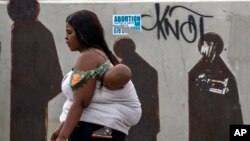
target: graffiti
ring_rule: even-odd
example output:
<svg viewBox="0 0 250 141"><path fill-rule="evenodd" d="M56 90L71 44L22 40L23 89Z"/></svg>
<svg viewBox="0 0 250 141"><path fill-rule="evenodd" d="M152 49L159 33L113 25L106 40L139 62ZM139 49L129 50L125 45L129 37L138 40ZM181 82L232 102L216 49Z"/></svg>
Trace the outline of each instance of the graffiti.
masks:
<svg viewBox="0 0 250 141"><path fill-rule="evenodd" d="M239 96L238 92L237 83L233 75L221 58L220 55L223 49L223 41L221 37L216 33L211 32L204 34L204 38L199 41L198 45L199 51L203 56L198 62L192 69L189 73L189 137L189 141L229 141L229 125L236 124L243 124L242 114L240 105L239 100Z"/></svg>
<svg viewBox="0 0 250 141"><path fill-rule="evenodd" d="M10 125L10 141L47 141L47 127L48 117L47 113L48 109L48 102L59 94L61 91L60 85L62 77L62 73L53 36L46 26L45 26L37 19L39 12L39 8L40 6L37 0L29 0L23 1L13 0L8 2L7 8L9 16L14 22L11 29L11 71L11 95L10 100L11 106L10 110L11 114Z"/></svg>
<svg viewBox="0 0 250 141"><path fill-rule="evenodd" d="M142 29L149 31L153 30L157 28L157 36L158 40L160 39L161 35L162 35L165 40L167 40L167 36L169 36L171 31L177 40L179 40L181 36L185 41L189 43L193 43L197 38L199 33L200 37L202 37L204 33L204 18L211 18L214 16L205 15L201 14L190 9L186 7L177 5L178 6L169 7L171 6L166 6L164 13L163 14L161 18L160 15L160 7L159 3L156 3L155 5L156 19L155 23L152 28L148 28L142 25ZM183 9L193 14L188 15L186 21L181 22L181 20L177 19L175 19L174 24L173 26L170 22L173 18L172 16L177 9ZM142 18L151 18L151 15L146 14L142 14ZM199 20L195 20L197 19L197 16Z"/></svg>
<svg viewBox="0 0 250 141"><path fill-rule="evenodd" d="M149 63L144 60L143 57L136 52L136 45L132 39L128 38L121 38L115 42L113 48L116 55L121 59L121 63L125 64L131 69L132 73L132 80L136 89L139 98L141 102L142 114L141 118L138 124L132 127L125 141L157 141L157 135L160 131L159 107L158 82L158 73L156 69L152 67ZM143 73L141 69L141 68L143 68ZM139 134L141 133L147 133L145 134Z"/></svg>

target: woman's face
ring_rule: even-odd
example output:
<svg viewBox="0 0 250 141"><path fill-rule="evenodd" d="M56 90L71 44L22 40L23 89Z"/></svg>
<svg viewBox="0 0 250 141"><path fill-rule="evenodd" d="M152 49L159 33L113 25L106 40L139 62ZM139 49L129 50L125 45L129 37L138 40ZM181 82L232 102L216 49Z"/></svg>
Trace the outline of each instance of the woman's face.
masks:
<svg viewBox="0 0 250 141"><path fill-rule="evenodd" d="M66 42L71 51L81 51L81 48L80 43L77 37L76 33L74 29L70 24L66 24L66 38L65 36Z"/></svg>

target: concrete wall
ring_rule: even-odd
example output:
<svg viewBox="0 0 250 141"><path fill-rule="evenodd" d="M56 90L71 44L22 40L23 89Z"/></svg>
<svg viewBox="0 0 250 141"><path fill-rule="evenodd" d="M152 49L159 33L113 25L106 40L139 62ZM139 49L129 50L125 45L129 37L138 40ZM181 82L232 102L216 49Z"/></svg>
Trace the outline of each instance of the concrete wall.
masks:
<svg viewBox="0 0 250 141"><path fill-rule="evenodd" d="M136 52L149 64L158 72L159 106L160 131L157 137L157 141L187 141L189 135L188 82L188 73L197 63L202 57L197 47L201 29L199 26L201 17L203 17L203 22L204 32L216 32L223 38L224 44L224 49L220 56L235 77L237 84L244 124L250 124L250 112L249 108L250 97L248 93L250 90L249 86L250 64L249 56L250 34L250 14L249 12L250 2L160 2L158 9L160 12L159 19L168 19L172 25L178 20L181 25L185 25L184 28L179 27L179 39L170 31L168 36L166 31L160 29L159 27L165 28L167 26L162 23L158 23L155 28L148 30L143 29L140 33L132 30L127 30L128 36L136 43ZM112 34L112 15L117 14L134 14L151 15L142 19L142 26L146 28L150 28L154 26L157 19L155 3L78 3L45 3L40 3L40 11L38 19L50 30L54 37L57 52L60 64L63 74L67 73L71 68L78 54L70 52L65 44L65 19L68 14L81 9L88 9L95 12L99 17L102 24L105 30L106 39L111 49L114 42L122 36ZM0 3L0 102L0 140L5 141L10 141L10 108L11 48L11 26L13 22L9 17L6 8L6 3ZM60 94L48 103L48 139L52 132L59 124L58 118L60 114L62 105L65 99L63 95ZM185 24L190 16L194 19L197 29L189 32ZM163 16L164 11L168 8L179 6L173 11L172 16L167 15Z"/></svg>

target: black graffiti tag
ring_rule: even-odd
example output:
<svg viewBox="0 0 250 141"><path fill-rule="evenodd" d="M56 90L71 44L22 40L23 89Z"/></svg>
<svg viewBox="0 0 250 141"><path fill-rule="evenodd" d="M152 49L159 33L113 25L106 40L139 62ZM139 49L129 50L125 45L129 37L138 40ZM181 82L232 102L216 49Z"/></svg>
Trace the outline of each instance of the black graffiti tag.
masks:
<svg viewBox="0 0 250 141"><path fill-rule="evenodd" d="M201 38L204 34L204 18L211 18L214 16L204 15L203 15L188 8L179 5L171 7L170 6L166 6L165 10L161 18L160 17L160 7L159 3L156 3L155 6L156 17L156 21L152 28L148 28L142 25L142 28L147 31L149 31L153 30L157 27L157 38L160 39L161 34L165 40L167 40L167 36L169 36L171 31L175 37L178 41L180 39L180 35L187 43L193 43L197 38L198 31L200 35ZM191 14L187 16L187 21L180 23L180 20L178 19L175 20L173 26L170 22L170 19L174 12L177 8L186 10L191 13ZM142 14L142 18L151 17L151 15L146 14ZM199 20L196 20L198 16ZM189 30L184 30L187 29Z"/></svg>

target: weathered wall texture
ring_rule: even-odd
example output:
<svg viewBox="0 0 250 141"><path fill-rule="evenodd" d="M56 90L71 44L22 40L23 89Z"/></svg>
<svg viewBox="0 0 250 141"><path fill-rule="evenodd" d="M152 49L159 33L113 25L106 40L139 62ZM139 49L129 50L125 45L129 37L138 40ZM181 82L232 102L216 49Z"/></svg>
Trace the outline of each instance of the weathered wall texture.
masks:
<svg viewBox="0 0 250 141"><path fill-rule="evenodd" d="M225 134L230 130L223 127L229 124L239 123L250 124L250 112L249 108L250 98L249 94L250 88L250 60L249 56L250 36L250 15L249 10L250 2L198 2L194 3L168 2L160 3L73 3L40 3L40 11L38 15L38 21L19 23L12 27L14 22L7 12L7 3L0 3L0 112L0 141L16 141L13 136L26 138L30 132L38 140L49 138L53 130L57 128L62 105L65 99L59 89L61 77L70 70L78 54L70 52L65 43L65 19L67 15L77 10L86 9L93 11L97 14L105 30L106 39L110 47L123 62L132 68L134 75L133 79L143 106L144 114L138 126L132 129L128 141L135 141L135 136L140 136L142 141L145 135L149 141L190 141L213 138L217 141L227 140L228 136ZM141 32L124 28L130 39L122 40L113 46L116 40L124 36L112 34L112 15L142 15L141 22L143 28ZM224 47L217 41L218 37L204 38L208 46L215 45L215 51L208 50L203 46L198 49L198 41L206 32L214 32L220 35L224 43ZM22 130L26 130L27 135L19 135ZM217 59L209 58L209 51ZM210 132L216 129L223 128L216 133ZM31 122L37 123L32 127ZM196 133L200 137L193 137ZM207 64L208 60L212 62Z"/></svg>

